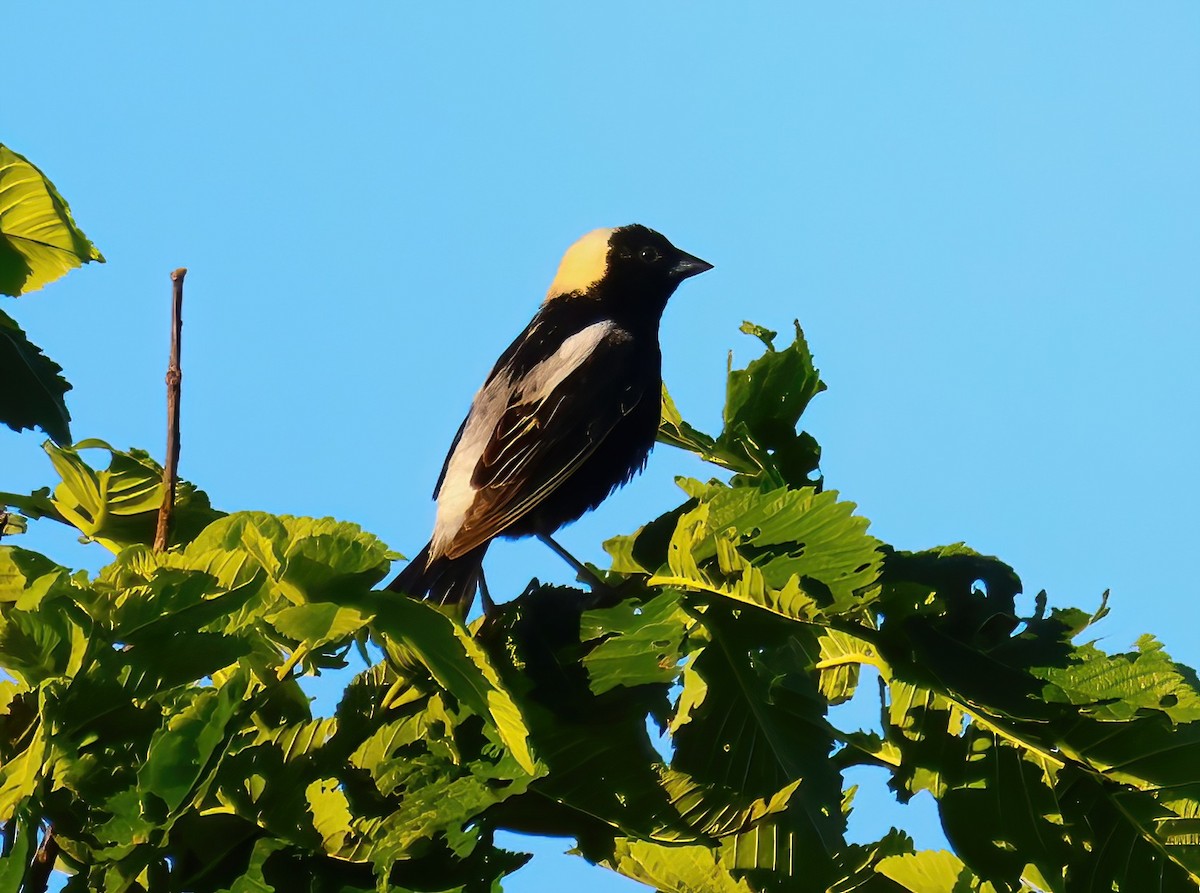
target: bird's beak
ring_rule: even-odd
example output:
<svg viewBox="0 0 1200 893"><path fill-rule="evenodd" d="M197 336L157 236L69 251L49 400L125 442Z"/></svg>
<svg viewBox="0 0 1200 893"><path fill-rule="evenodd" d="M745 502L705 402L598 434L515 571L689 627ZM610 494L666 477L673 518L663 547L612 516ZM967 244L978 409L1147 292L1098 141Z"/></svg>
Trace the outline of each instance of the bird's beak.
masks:
<svg viewBox="0 0 1200 893"><path fill-rule="evenodd" d="M712 264L684 252L680 252L675 264L669 271L672 278L676 280L682 280L700 274L713 268Z"/></svg>

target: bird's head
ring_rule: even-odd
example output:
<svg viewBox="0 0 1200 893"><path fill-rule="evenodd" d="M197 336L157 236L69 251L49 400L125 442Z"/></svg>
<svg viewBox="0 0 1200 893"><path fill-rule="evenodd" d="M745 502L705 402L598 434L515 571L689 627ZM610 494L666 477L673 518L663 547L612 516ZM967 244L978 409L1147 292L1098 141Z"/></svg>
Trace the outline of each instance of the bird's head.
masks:
<svg viewBox="0 0 1200 893"><path fill-rule="evenodd" d="M567 250L547 294L547 301L578 298L600 300L616 309L650 313L656 318L680 283L685 279L711 269L712 265L675 247L659 233L637 223L613 229L597 229L582 237Z"/></svg>

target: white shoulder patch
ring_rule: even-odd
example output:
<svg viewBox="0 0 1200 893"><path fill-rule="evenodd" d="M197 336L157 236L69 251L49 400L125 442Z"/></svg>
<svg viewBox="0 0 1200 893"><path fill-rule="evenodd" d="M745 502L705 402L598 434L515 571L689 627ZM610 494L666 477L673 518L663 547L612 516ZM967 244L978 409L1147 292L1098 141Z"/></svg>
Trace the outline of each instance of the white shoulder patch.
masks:
<svg viewBox="0 0 1200 893"><path fill-rule="evenodd" d="M607 270L609 241L615 229L610 228L593 230L575 242L565 253L547 293L546 300L574 292L583 292L602 278Z"/></svg>
<svg viewBox="0 0 1200 893"><path fill-rule="evenodd" d="M524 401L539 401L544 399L589 357L596 348L616 327L612 321L602 321L593 324L566 338L556 352L529 371L522 384L520 395Z"/></svg>

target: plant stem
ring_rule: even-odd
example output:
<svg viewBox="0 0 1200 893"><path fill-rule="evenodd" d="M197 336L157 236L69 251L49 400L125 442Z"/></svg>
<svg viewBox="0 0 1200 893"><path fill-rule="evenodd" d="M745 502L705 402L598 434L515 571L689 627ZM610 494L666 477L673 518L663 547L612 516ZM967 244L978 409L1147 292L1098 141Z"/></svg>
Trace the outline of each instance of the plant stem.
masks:
<svg viewBox="0 0 1200 893"><path fill-rule="evenodd" d="M180 349L182 322L183 283L187 272L186 268L179 268L171 273L172 289L172 328L169 364L166 376L168 421L166 455L163 472L164 495L159 511L154 546L155 551L161 551L167 548L175 499L180 448L180 402L181 382Z"/></svg>

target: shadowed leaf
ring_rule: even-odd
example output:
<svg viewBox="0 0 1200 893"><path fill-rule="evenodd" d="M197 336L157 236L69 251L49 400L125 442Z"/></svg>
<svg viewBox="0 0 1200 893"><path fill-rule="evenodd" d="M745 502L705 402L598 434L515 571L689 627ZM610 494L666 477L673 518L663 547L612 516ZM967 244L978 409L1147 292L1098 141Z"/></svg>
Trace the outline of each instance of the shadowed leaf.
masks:
<svg viewBox="0 0 1200 893"><path fill-rule="evenodd" d="M70 415L65 405L64 394L72 387L61 375L61 367L42 353L41 349L34 345L11 317L0 310L0 421L14 430L40 428L59 444L68 443L71 439L69 427Z"/></svg>

